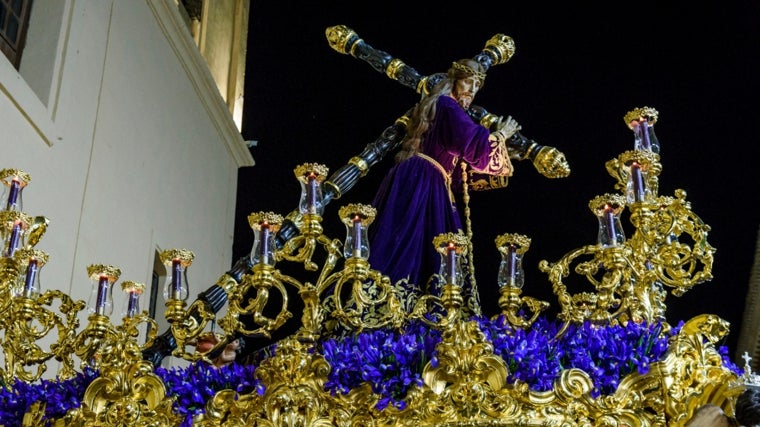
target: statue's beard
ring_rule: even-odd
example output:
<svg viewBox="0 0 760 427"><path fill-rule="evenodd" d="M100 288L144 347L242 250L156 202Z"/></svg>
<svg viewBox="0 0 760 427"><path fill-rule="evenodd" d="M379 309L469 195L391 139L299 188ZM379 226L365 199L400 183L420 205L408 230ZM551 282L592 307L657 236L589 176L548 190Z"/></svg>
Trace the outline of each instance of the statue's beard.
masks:
<svg viewBox="0 0 760 427"><path fill-rule="evenodd" d="M473 99L473 95L472 94L468 92L468 93L459 94L456 98L457 102L460 106L466 110L467 109L468 109L471 104Z"/></svg>

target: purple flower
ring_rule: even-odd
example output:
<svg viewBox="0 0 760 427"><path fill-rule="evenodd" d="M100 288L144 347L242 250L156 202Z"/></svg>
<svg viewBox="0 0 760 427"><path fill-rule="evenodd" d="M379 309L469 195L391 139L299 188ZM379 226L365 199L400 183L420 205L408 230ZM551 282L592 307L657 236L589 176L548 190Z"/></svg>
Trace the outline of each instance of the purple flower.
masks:
<svg viewBox="0 0 760 427"><path fill-rule="evenodd" d="M234 390L241 394L247 394L255 391L261 395L265 392L260 380L254 377L255 365L241 365L235 362L221 367L216 367L204 362L196 362L185 368L174 368L168 369L160 367L155 369L156 375L160 377L166 386L168 396L176 398L173 406L174 412L184 416L183 426L192 426L192 420L194 416L205 412L205 403L219 391L227 389Z"/></svg>
<svg viewBox="0 0 760 427"><path fill-rule="evenodd" d="M51 426L52 420L62 417L70 410L80 407L82 398L87 387L98 376L98 372L90 369L86 369L68 380L42 380L37 383L29 383L16 379L9 384L3 384L0 388L0 425L10 426L21 425L23 417L32 405L38 402L45 404L45 410L42 419L46 426Z"/></svg>
<svg viewBox="0 0 760 427"><path fill-rule="evenodd" d="M345 394L364 383L369 383L374 393L381 397L375 407L380 410L390 405L401 409L405 407L404 398L410 387L423 385L421 373L426 363L434 357L435 347L440 340L440 332L430 329L421 322L411 322L403 331L389 330L378 330L362 332L352 337L341 339L326 339L321 342L322 353L332 368L324 387L333 394L338 393Z"/></svg>
<svg viewBox="0 0 760 427"><path fill-rule="evenodd" d="M527 329L513 328L502 315L490 319L483 317L472 318L492 345L494 354L502 358L509 369L508 381L526 383L531 390L542 391L551 390L563 369L576 368L587 372L593 383L592 397L613 393L625 376L635 372L646 374L652 364L661 360L666 353L669 339L680 332L683 322L665 332L662 324L629 323L624 326L619 325L571 324L558 336L562 324L557 321L551 322L541 317ZM324 387L332 394L346 394L365 383L379 396L376 409L381 410L389 406L405 409L405 400L409 388L423 386L422 372L427 363L438 366L436 347L441 342L441 331L414 320L400 330L388 329L365 331L342 338L324 338L314 349L323 355L332 368ZM166 385L168 396L175 397L174 411L184 417L181 425L190 427L194 416L204 412L206 403L219 390L230 389L242 394L257 393L264 396L264 386L254 375L257 363L245 366L235 363L219 368L198 361L185 368L158 368L154 371ZM0 425L20 425L24 415L35 401L45 403L45 426L80 405L85 390L98 375L97 371L87 370L71 379L59 381L42 381L32 384L17 380L9 384L0 384ZM727 347L721 346L718 350L726 367L739 376L743 371L729 360ZM269 347L265 357L270 356L275 347Z"/></svg>
<svg viewBox="0 0 760 427"><path fill-rule="evenodd" d="M732 362L729 355L729 350L727 346L719 346L717 349L721 357L723 366L727 368L738 376L744 375L744 370Z"/></svg>

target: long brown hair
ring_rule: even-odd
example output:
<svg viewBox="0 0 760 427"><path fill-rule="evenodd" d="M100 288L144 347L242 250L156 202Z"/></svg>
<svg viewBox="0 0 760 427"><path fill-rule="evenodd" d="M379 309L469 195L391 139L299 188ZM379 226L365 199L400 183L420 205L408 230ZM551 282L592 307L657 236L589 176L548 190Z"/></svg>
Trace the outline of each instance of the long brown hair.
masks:
<svg viewBox="0 0 760 427"><path fill-rule="evenodd" d="M397 153L395 158L398 163L409 158L419 151L421 142L425 133L428 129L435 116L437 99L442 95L446 95L450 94L457 80L466 78L474 75L462 69L451 66L448 70L446 77L439 82L428 95L423 94L422 98L415 106L412 111L407 133L403 141L401 150ZM466 66L477 72L485 74L485 69L481 64L474 60L470 59L461 59L455 62Z"/></svg>

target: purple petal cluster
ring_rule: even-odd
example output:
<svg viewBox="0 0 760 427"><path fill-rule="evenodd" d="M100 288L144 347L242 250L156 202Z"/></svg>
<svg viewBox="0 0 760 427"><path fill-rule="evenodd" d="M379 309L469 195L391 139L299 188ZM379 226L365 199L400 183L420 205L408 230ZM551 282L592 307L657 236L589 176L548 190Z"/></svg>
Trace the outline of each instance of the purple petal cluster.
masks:
<svg viewBox="0 0 760 427"><path fill-rule="evenodd" d="M735 364L731 361L729 353L729 348L724 345L717 348L722 360L722 365L738 376L744 375L744 369Z"/></svg>
<svg viewBox="0 0 760 427"><path fill-rule="evenodd" d="M390 405L401 409L405 407L404 397L411 386L422 386L422 370L429 360L435 357L435 346L440 340L440 332L427 328L422 322L412 322L402 330L377 330L362 332L354 336L342 339L327 339L322 342L322 353L332 368L324 387L333 394L338 393L345 394L364 383L370 384L373 392L381 396L375 408L381 410Z"/></svg>
<svg viewBox="0 0 760 427"><path fill-rule="evenodd" d="M650 365L660 360L666 352L670 333L663 333L663 325L659 323L650 324L630 322L625 325L598 326L590 322L585 322L580 325L574 324L560 337L558 345L562 349L561 360L565 367L582 369L591 377L594 387L591 393L594 397L614 393L623 377L634 372L645 374L649 372Z"/></svg>
<svg viewBox="0 0 760 427"><path fill-rule="evenodd" d="M254 375L255 365L241 365L235 362L221 367L216 367L204 362L196 362L185 368L174 368L168 369L160 367L155 370L156 375L160 377L166 386L168 396L176 398L172 408L176 413L184 416L181 427L191 427L194 416L205 412L205 403L219 391L228 389L234 390L240 394L248 394L254 391L263 396L264 387Z"/></svg>
<svg viewBox="0 0 760 427"><path fill-rule="evenodd" d="M492 320L480 319L481 328L494 344L495 353L503 358L508 364L511 379L527 383L532 390L541 391L549 390L563 369L575 368L583 370L591 377L594 387L591 393L594 397L613 393L625 376L633 372L648 373L650 364L659 361L665 354L669 338L674 332L663 333L663 325L659 323L651 324L629 322L626 326L618 325L599 326L590 322L569 325L559 336L559 323L551 323L540 317L528 330L513 329L502 315Z"/></svg>
<svg viewBox="0 0 760 427"><path fill-rule="evenodd" d="M33 404L39 402L45 404L45 410L42 420L45 426L52 426L52 421L63 416L70 410L80 407L82 398L86 389L93 380L98 377L98 371L87 369L68 380L43 380L34 383L30 383L16 379L8 384L3 384L0 388L0 425L7 426L18 426L22 425L23 416Z"/></svg>
<svg viewBox="0 0 760 427"><path fill-rule="evenodd" d="M509 381L526 383L534 391L550 391L563 369L579 368L591 377L594 386L592 396L612 394L626 375L636 372L643 374L649 371L651 365L664 357L669 340L681 330L683 322L666 331L661 323L647 324L630 322L626 325L599 326L589 322L570 325L560 333L561 325L558 321L551 322L541 317L527 329L513 328L503 315L489 319L481 316L473 318L493 345L494 353L505 361L509 370ZM411 387L423 385L422 372L427 363L437 364L436 346L441 340L441 332L415 320L400 330L390 329L366 331L343 338L327 338L320 342L321 352L332 368L324 388L331 393L346 394L365 383L380 397L376 407L379 411L390 405L404 410L406 394ZM242 365L235 362L220 368L199 361L184 368L158 368L154 371L166 385L168 396L175 397L174 411L184 417L181 426L192 426L193 417L204 412L206 403L220 390L230 389L244 395L253 392L264 395L264 386L254 375L257 364ZM20 426L24 415L35 401L45 403L44 421L47 426L79 405L86 389L99 373L88 369L71 379L29 383L18 380L8 384L0 384L0 426ZM728 348L721 345L718 349L725 367L738 375L744 372L730 360Z"/></svg>
<svg viewBox="0 0 760 427"><path fill-rule="evenodd" d="M555 381L564 369L577 368L586 372L592 379L594 386L591 394L595 397L613 393L622 379L632 372L647 373L651 363L661 360L667 349L668 339L680 330L678 326L666 333L661 323L649 324L630 322L626 325L597 326L589 322L578 325L570 325L560 334L560 323L540 318L528 329L513 328L502 315L491 319L480 317L473 318L493 345L495 354L503 358L509 369L509 381L526 383L532 390L541 391L551 390ZM440 342L440 333L418 322L407 327L403 332L388 330L366 331L349 338L325 340L322 344L323 354L332 367L325 388L332 393L346 393L366 382L381 398L376 407L381 410L390 405L403 409L405 396L410 387L422 383L421 373L427 361L436 362L435 346Z"/></svg>
<svg viewBox="0 0 760 427"><path fill-rule="evenodd" d="M501 357L507 364L509 371L509 379L513 381L518 380L528 384L532 390L543 391L552 389L554 381L558 376L563 368L561 360L562 349L559 342L554 340L558 330L556 325L547 321L543 318L539 318L530 329L521 329L512 327L504 316L499 316L492 320L480 317L475 319L486 336L492 342L494 349L494 354Z"/></svg>

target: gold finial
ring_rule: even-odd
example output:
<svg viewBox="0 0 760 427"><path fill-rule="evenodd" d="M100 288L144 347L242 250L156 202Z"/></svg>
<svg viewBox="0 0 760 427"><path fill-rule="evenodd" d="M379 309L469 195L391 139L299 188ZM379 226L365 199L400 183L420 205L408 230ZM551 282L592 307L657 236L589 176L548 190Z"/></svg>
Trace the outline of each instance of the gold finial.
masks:
<svg viewBox="0 0 760 427"><path fill-rule="evenodd" d="M266 222L269 226L270 231L275 232L279 231L280 227L283 222L283 216L279 214L272 212L254 212L249 215L248 219L250 227L257 231L261 229L261 224Z"/></svg>
<svg viewBox="0 0 760 427"><path fill-rule="evenodd" d="M316 176L317 181L321 183L325 180L329 171L328 167L324 165L316 163L304 163L295 168L294 171L295 174L298 179L305 182L309 174L313 172Z"/></svg>
<svg viewBox="0 0 760 427"><path fill-rule="evenodd" d="M528 251L531 243L531 239L525 235L513 233L505 233L500 235L495 238L495 243L500 253L506 252L508 246L511 244L515 245L517 248L517 254L521 255Z"/></svg>
<svg viewBox="0 0 760 427"><path fill-rule="evenodd" d="M110 265L94 264L87 267L88 275L93 281L99 277L105 276L108 277L109 283L113 283L118 280L121 274L120 269L114 266Z"/></svg>
<svg viewBox="0 0 760 427"><path fill-rule="evenodd" d="M26 186L31 180L30 174L18 169L2 169L0 172L0 180L5 186L10 186L10 182L14 177L19 183L22 188Z"/></svg>
<svg viewBox="0 0 760 427"><path fill-rule="evenodd" d="M514 54L516 49L514 40L509 36L502 34L497 34L487 41L484 51L494 59L494 65L502 64L508 62Z"/></svg>
<svg viewBox="0 0 760 427"><path fill-rule="evenodd" d="M376 215L376 209L370 205L360 204L349 204L339 209L339 216L342 222L347 226L353 225L353 220L355 215L360 215L362 226L367 227L372 223Z"/></svg>
<svg viewBox="0 0 760 427"><path fill-rule="evenodd" d="M624 121L626 125L629 129L633 130L633 122L638 122L646 119L649 125L653 125L657 122L659 114L657 110L651 107L644 106L636 108L626 113L624 117Z"/></svg>
<svg viewBox="0 0 760 427"><path fill-rule="evenodd" d="M448 244L453 243L456 247L456 252L461 255L465 255L468 251L469 239L460 231L456 233L450 232L440 234L433 239L433 244L438 252L445 254L448 249Z"/></svg>
<svg viewBox="0 0 760 427"><path fill-rule="evenodd" d="M605 206L608 206L616 214L620 213L625 207L625 197L619 194L606 194L595 197L589 202L589 207L595 215L601 215L604 211Z"/></svg>
<svg viewBox="0 0 760 427"><path fill-rule="evenodd" d="M128 281L124 281L121 285L123 291L127 292L131 292L133 291L138 293L142 293L143 292L145 288L145 284L140 282Z"/></svg>
<svg viewBox="0 0 760 427"><path fill-rule="evenodd" d="M194 253L188 250L184 249L168 249L161 252L160 257L161 261L166 265L171 265L172 261L176 259L181 261L184 268L191 265L194 258Z"/></svg>

